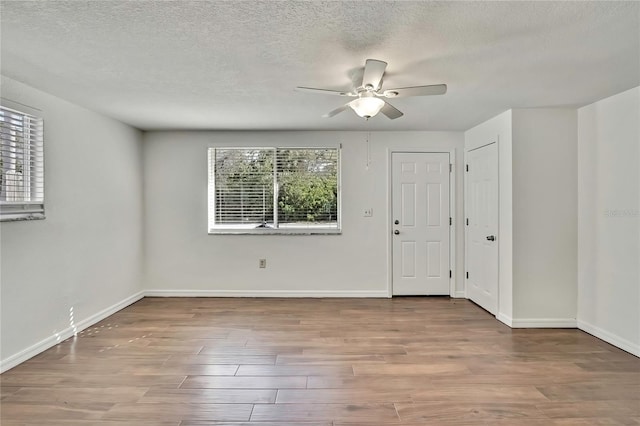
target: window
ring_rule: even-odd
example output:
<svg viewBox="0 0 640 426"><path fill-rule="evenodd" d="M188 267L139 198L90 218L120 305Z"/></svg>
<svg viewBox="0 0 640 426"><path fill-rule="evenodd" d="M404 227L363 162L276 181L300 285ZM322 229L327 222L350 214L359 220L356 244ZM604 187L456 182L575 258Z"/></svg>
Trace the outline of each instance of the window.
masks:
<svg viewBox="0 0 640 426"><path fill-rule="evenodd" d="M209 148L209 232L214 233L338 233L340 228L339 148Z"/></svg>
<svg viewBox="0 0 640 426"><path fill-rule="evenodd" d="M44 218L44 195L43 122L40 118L8 108L0 105L0 220L19 220Z"/></svg>

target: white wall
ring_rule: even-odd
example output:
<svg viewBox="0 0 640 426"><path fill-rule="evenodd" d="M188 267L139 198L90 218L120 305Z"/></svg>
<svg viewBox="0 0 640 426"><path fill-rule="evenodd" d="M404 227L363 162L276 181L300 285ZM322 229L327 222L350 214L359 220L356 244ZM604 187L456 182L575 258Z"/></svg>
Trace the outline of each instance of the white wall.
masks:
<svg viewBox="0 0 640 426"><path fill-rule="evenodd" d="M102 311L123 301L130 302L141 290L142 238L142 211L141 132L122 124L2 76L2 97L39 109L44 120L45 138L45 199L46 219L37 221L4 222L0 225L1 269L0 281L1 303L1 348L2 370L7 369L56 343L56 334L62 339L71 334L73 326L81 327Z"/></svg>
<svg viewBox="0 0 640 426"><path fill-rule="evenodd" d="M512 111L509 110L465 132L465 152L494 142L498 142L499 172L499 231L497 240L499 245L498 304L498 311L496 317L511 326L513 314L513 297L512 242L513 238L512 221Z"/></svg>
<svg viewBox="0 0 640 426"><path fill-rule="evenodd" d="M144 135L144 155L146 286L153 294L248 295L302 295L387 296L389 279L388 255L390 240L388 191L389 149L420 149L445 150L457 148L458 163L462 163L463 134L458 132L372 132L369 137L370 155L367 149L367 132L310 132L151 132ZM342 235L299 236L207 235L207 146L334 146L342 142ZM462 175L459 167L457 183L458 210L455 224L462 224ZM462 229L457 234L457 276L462 277ZM258 269L258 258L267 258L267 269ZM363 209L373 207L373 217L363 217Z"/></svg>
<svg viewBox="0 0 640 426"><path fill-rule="evenodd" d="M576 326L577 300L577 113L575 109L559 108L542 108L538 109L513 109L513 294L514 326L522 325L543 326L548 322L552 326Z"/></svg>
<svg viewBox="0 0 640 426"><path fill-rule="evenodd" d="M640 352L640 123L640 86L584 107L578 110L578 283L578 325L582 329L639 356Z"/></svg>
<svg viewBox="0 0 640 426"><path fill-rule="evenodd" d="M577 207L576 109L548 109L516 109L508 111L465 132L465 151L497 141L499 150L499 286L497 318L513 327L576 327L577 269L577 246L576 227Z"/></svg>

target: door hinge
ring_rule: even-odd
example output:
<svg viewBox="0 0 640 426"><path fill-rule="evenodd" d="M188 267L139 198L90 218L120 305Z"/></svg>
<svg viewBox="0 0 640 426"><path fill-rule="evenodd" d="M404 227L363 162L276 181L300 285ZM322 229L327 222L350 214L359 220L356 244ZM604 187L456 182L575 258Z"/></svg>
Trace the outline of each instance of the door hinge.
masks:
<svg viewBox="0 0 640 426"><path fill-rule="evenodd" d="M466 224L468 227L469 223L469 218L466 218Z"/></svg>
<svg viewBox="0 0 640 426"><path fill-rule="evenodd" d="M451 227L452 223L452 219L450 216L449 220L450 218L449 222Z"/></svg>
<svg viewBox="0 0 640 426"><path fill-rule="evenodd" d="M467 270L466 275L466 279L469 279L469 273Z"/></svg>
<svg viewBox="0 0 640 426"><path fill-rule="evenodd" d="M450 166L449 169L450 172L452 172L452 164L448 165Z"/></svg>
<svg viewBox="0 0 640 426"><path fill-rule="evenodd" d="M469 166L467 163L466 168L466 172L469 172Z"/></svg>
<svg viewBox="0 0 640 426"><path fill-rule="evenodd" d="M449 275L451 279L452 277L452 270L448 271L451 273Z"/></svg>

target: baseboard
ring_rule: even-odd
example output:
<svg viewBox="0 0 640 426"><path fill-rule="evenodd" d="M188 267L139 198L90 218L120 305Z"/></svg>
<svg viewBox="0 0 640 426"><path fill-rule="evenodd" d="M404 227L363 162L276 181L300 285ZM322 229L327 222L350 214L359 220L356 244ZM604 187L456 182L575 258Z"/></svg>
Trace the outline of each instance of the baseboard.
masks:
<svg viewBox="0 0 640 426"><path fill-rule="evenodd" d="M452 297L455 298L466 298L466 293L463 289L463 291L455 291Z"/></svg>
<svg viewBox="0 0 640 426"><path fill-rule="evenodd" d="M498 313L496 316L496 319L508 326L511 327L513 327L513 319L510 317L502 313Z"/></svg>
<svg viewBox="0 0 640 426"><path fill-rule="evenodd" d="M585 322L578 320L577 325L579 329L600 339L617 347L638 357L640 357L640 345L634 343L630 341L620 337L601 328Z"/></svg>
<svg viewBox="0 0 640 426"><path fill-rule="evenodd" d="M389 298L388 290L372 291L321 291L313 290L309 291L303 290L165 290L153 289L144 291L144 297L237 297L260 298Z"/></svg>
<svg viewBox="0 0 640 426"><path fill-rule="evenodd" d="M513 318L511 321L511 327L514 328L577 328L577 323L576 319L568 318Z"/></svg>
<svg viewBox="0 0 640 426"><path fill-rule="evenodd" d="M5 359L0 361L0 374L18 365L73 336L74 334L83 330L143 298L145 293L141 291L75 324L75 327L69 327L55 334L50 336L35 344Z"/></svg>
<svg viewBox="0 0 640 426"><path fill-rule="evenodd" d="M498 313L495 318L511 328L577 328L577 323L575 319L569 318L512 318L502 313Z"/></svg>

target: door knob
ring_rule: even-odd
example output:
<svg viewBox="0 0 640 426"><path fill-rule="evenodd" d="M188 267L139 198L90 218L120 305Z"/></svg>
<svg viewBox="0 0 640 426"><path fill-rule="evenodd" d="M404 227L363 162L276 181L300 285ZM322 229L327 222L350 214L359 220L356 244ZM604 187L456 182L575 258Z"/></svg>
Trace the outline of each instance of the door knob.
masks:
<svg viewBox="0 0 640 426"><path fill-rule="evenodd" d="M487 236L486 239L490 241L495 241L496 237L493 235L489 235L491 236Z"/></svg>
<svg viewBox="0 0 640 426"><path fill-rule="evenodd" d="M395 220L394 223L395 225L399 225L399 220Z"/></svg>
<svg viewBox="0 0 640 426"><path fill-rule="evenodd" d="M398 230L394 230L394 234L397 235L401 234L400 233L400 231Z"/></svg>

